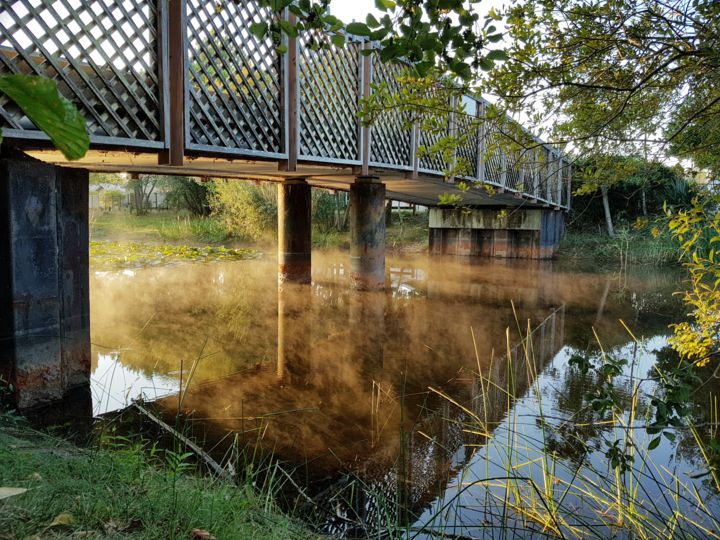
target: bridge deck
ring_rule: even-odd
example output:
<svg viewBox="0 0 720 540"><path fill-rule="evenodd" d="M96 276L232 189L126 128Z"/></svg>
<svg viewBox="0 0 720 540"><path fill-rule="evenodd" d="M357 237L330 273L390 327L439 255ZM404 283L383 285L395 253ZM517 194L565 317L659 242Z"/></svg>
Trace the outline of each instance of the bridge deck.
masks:
<svg viewBox="0 0 720 540"><path fill-rule="evenodd" d="M558 150L529 135L508 119L492 119L486 114L488 103L479 97L463 96L463 113L451 114L445 128L426 132L421 119L395 109L383 112L371 127L362 126L358 119L359 104L381 85L397 91L406 66L381 63L378 54L361 54L373 45L351 37L343 48L332 45L318 50L312 44L323 37L306 35L286 40L287 54L278 54L270 39L258 39L249 31L252 24L270 20L273 15L254 0L218 4L201 0L86 0L6 0L0 8L0 74L25 73L55 78L62 93L79 107L86 117L93 151L80 164L92 169L278 180L284 176L280 169L292 171L291 176L308 175L315 184L344 190L355 174L381 174L392 196L412 203L437 204L439 194L455 190L442 181L454 164L462 164L466 173L461 179L488 184L519 196L488 197L482 190L464 196L467 204L542 204L558 208L569 207L571 164ZM0 94L0 125L6 138L27 148L49 151L49 141L8 97ZM461 145L449 156L423 152L450 134L465 134ZM523 132L532 143L512 146L505 143ZM62 164L54 153L35 153L42 159Z"/></svg>
<svg viewBox="0 0 720 540"><path fill-rule="evenodd" d="M231 178L250 180L280 181L284 179L302 177L315 187L344 191L348 191L357 175L352 167L328 166L299 164L294 172L278 171L277 163L266 161L233 160L207 157L186 158L182 166L158 165L156 154L91 150L86 157L76 162L68 162L57 150L37 150L28 152L32 157L58 165L81 168L99 172L121 172L155 174L174 174L200 177ZM442 194L456 194L463 197L462 204L468 206L519 206L534 207L547 205L515 193L503 192L499 190L489 191L477 186L468 191L461 191L456 185L435 177L408 178L404 174L394 171L372 169L372 174L377 174L386 185L387 199L428 206L436 206Z"/></svg>

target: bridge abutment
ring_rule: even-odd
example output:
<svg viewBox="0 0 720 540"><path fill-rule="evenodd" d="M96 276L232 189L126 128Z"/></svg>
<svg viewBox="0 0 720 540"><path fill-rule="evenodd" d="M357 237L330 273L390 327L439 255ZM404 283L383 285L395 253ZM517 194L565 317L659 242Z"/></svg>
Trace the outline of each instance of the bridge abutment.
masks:
<svg viewBox="0 0 720 540"><path fill-rule="evenodd" d="M285 181L278 185L278 282L311 283L311 217L312 213L311 186L303 179L294 179Z"/></svg>
<svg viewBox="0 0 720 540"><path fill-rule="evenodd" d="M457 209L431 208L429 219L429 250L430 254L530 259L551 259L557 250L564 231L564 216L562 212L550 209L531 209L517 208L497 209L493 208L481 209Z"/></svg>
<svg viewBox="0 0 720 540"><path fill-rule="evenodd" d="M350 189L350 234L351 238L350 269L350 275L351 287L356 290L372 291L383 290L385 282L385 233L386 229L385 202L386 187L378 177L357 177Z"/></svg>
<svg viewBox="0 0 720 540"><path fill-rule="evenodd" d="M24 158L0 159L0 374L14 389L13 400L18 409L25 410L60 403L65 397L85 395L79 402L89 404L90 350L88 205L88 174L85 170L61 168Z"/></svg>

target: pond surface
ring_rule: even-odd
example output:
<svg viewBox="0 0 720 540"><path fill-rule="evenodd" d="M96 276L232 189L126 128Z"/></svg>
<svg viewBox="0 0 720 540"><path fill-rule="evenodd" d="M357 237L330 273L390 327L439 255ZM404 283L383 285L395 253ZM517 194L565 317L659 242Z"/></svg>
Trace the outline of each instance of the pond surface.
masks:
<svg viewBox="0 0 720 540"><path fill-rule="evenodd" d="M313 253L313 286L276 286L276 262L270 258L211 264L190 264L94 274L91 279L94 413L117 410L139 397L152 402L163 417L174 418L180 413L185 431L224 464L251 448L255 456L271 456L281 461L288 506L312 515L321 531L339 536L366 537L393 524L412 537L457 537L506 536L508 530L575 533L574 526L601 527L612 508L612 471L605 458L607 441L626 431L590 413L582 397L599 382L567 364L574 354L599 359L604 351L629 359L621 378L628 391L628 426L647 413L656 356L667 345L668 325L683 311L674 292L682 273L644 268L624 273L585 271L551 262L388 257L386 293L352 293L347 284L347 253ZM700 525L718 502L686 435L662 442L640 472L699 489L708 506L695 519ZM547 524L546 500L557 498L578 519ZM660 482L645 482L637 496L657 501ZM637 428L637 446L647 445L650 437ZM659 512L681 506L670 500ZM534 512L516 510L534 501ZM533 486L544 486L544 492L533 496ZM603 496L585 496L594 488ZM642 392L633 391L642 379Z"/></svg>

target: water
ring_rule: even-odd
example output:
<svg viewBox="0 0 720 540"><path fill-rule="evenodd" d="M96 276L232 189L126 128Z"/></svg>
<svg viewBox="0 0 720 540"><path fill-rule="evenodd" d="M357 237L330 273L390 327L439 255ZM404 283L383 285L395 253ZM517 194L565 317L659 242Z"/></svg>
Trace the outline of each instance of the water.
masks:
<svg viewBox="0 0 720 540"><path fill-rule="evenodd" d="M605 349L633 359L622 380L646 379L655 361L655 352L667 345L668 326L683 309L672 293L680 285L677 271L647 269L621 274L579 269L546 262L430 259L426 256L388 259L387 293L353 293L348 289L346 253L315 253L313 286L276 288L275 262L270 259L201 265L182 265L94 275L91 282L94 412L114 411L138 397L157 401L157 408L170 419L180 411L188 431L220 461L236 455L238 448L253 448L256 456L278 457L294 484L285 482L291 506L312 514L323 532L360 538L389 523L472 537L499 530L497 524L527 523L527 516L497 516L498 487L488 485L487 478L507 475L508 462L540 483L536 440L544 435L537 421L538 409L543 407L554 446L557 483L570 482L582 467L585 483L608 477L604 445L613 428L579 426L569 437L565 424L576 425L578 411L593 423L583 406L583 394L593 384L568 367L568 359L579 352L599 355L593 328ZM672 442L665 438L653 454L667 470L676 470L715 501L707 482L689 478L702 467L683 436ZM574 493L562 502L588 512L586 519L596 518L594 505ZM522 343L532 331L532 353L526 356ZM620 322L624 321L645 346L640 348ZM650 380L642 388L649 394L654 389Z"/></svg>

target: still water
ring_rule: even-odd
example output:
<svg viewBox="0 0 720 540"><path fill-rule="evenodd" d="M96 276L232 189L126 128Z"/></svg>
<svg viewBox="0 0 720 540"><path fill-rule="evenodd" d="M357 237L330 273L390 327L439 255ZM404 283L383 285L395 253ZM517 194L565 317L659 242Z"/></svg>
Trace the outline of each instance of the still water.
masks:
<svg viewBox="0 0 720 540"><path fill-rule="evenodd" d="M312 515L322 533L360 538L395 525L411 537L507 535L507 527L547 532L545 500L556 498L576 518L550 524L571 536L575 526L605 527L613 491L605 444L618 434L618 427L593 416L582 397L599 382L569 366L568 359L581 353L598 359L603 351L628 359L620 379L638 417L647 413L656 356L667 346L668 326L683 311L676 296L680 277L675 271L646 269L619 274L611 271L583 270L550 262L436 259L425 256L387 259L387 292L354 294L348 287L346 253L313 253L313 286L277 286L274 259L208 264L190 264L93 274L91 281L94 413L114 411L141 397L168 419L180 413L187 431L219 461L228 462L250 447L255 457L272 456L282 463L289 506ZM720 507L686 436L663 440L640 472L700 490L708 508L693 519L699 524ZM644 500L662 500L662 483L647 481L639 494ZM507 508L526 506L534 500L535 514ZM637 429L637 446L647 445L648 436ZM659 513L679 505L668 499Z"/></svg>

